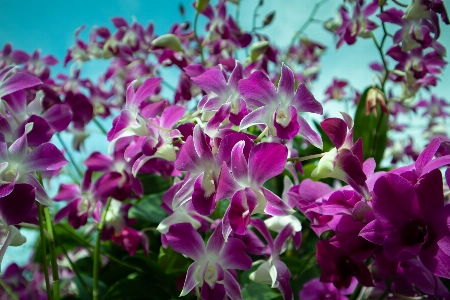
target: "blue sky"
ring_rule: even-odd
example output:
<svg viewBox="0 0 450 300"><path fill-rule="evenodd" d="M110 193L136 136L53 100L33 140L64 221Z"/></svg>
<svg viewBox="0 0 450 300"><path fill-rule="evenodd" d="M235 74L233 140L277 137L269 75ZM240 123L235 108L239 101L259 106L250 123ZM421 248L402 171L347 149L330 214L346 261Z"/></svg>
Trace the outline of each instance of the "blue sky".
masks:
<svg viewBox="0 0 450 300"><path fill-rule="evenodd" d="M62 62L66 53L66 49L74 44L74 30L82 25L88 26L81 37L86 38L90 28L95 25L112 27L110 18L121 15L131 23L133 18L145 25L152 19L158 34L165 34L173 22L183 21L178 11L178 4L183 3L186 8L186 18L192 22L194 15L192 1L176 0L156 0L136 1L130 0L72 1L50 0L43 1L3 0L1 4L0 17L0 47L7 42L12 43L14 48L30 52L39 47L43 54L53 54ZM328 50L321 59L322 68L319 78L312 90L318 100L324 98L323 93L334 77L349 80L357 89L362 90L373 83L374 73L370 71L368 64L380 58L372 40L360 40L353 46L344 45L341 49L335 50L334 37L318 24L311 24L304 34L328 46ZM261 24L262 16L276 9L275 21L261 32L270 35L276 45L286 47L294 34L307 18L316 0L266 0L264 5L260 10L260 17L257 24ZM253 10L259 0L241 0L240 22L244 29L251 29ZM32 242L18 248L8 248L4 263L12 260L24 263L26 256L22 254L31 250ZM446 67L439 86L431 91L450 100L450 71ZM316 19L325 20L332 18L342 1L330 0L318 12ZM104 70L107 64L99 62L83 64L83 76L95 78ZM443 26L441 42L450 50L450 26ZM87 152L98 150L105 152L108 144L88 143ZM342 106L328 106L330 116L338 116ZM69 73L68 68L64 69L61 64L52 69L55 75L58 72ZM25 230L29 239L34 240L34 236ZM444 0L446 6L450 10L450 0ZM234 4L229 4L230 11L234 14ZM389 32L394 33L396 28L388 26ZM98 138L99 132L94 132L93 137ZM201 18L201 24L205 24L205 18ZM417 122L425 123L419 118ZM52 188L57 187L54 181Z"/></svg>

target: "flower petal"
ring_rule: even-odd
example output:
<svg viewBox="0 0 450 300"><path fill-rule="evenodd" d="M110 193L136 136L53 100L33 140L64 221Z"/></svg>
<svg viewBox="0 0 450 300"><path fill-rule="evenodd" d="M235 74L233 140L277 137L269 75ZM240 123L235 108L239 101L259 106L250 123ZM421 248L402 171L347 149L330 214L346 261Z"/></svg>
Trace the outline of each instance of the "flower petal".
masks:
<svg viewBox="0 0 450 300"><path fill-rule="evenodd" d="M203 240L197 231L193 227L190 223L181 223L177 224L174 224L170 227L166 237L168 243L175 251L187 256L191 258L196 261L202 260L206 254L205 248Z"/></svg>
<svg viewBox="0 0 450 300"><path fill-rule="evenodd" d="M250 152L248 164L249 166L249 178L252 182L258 186L260 186L269 179L274 177L280 174L284 169L286 163L288 152L287 148L283 145L278 143L261 143L254 147Z"/></svg>

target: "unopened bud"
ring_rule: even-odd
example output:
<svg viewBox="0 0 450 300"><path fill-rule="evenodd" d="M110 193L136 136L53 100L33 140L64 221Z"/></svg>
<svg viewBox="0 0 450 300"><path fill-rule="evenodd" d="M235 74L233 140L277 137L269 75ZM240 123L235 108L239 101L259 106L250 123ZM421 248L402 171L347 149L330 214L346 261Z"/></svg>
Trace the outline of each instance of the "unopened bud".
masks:
<svg viewBox="0 0 450 300"><path fill-rule="evenodd" d="M182 47L180 41L176 35L172 34L167 34L160 36L152 41L151 44L152 46L157 47L173 50L177 52L181 52L182 51Z"/></svg>
<svg viewBox="0 0 450 300"><path fill-rule="evenodd" d="M269 42L267 41L261 41L254 43L250 48L250 58L252 62L256 61L261 54L265 53L269 46Z"/></svg>
<svg viewBox="0 0 450 300"><path fill-rule="evenodd" d="M377 116L377 102L380 103L381 109L383 113L389 114L389 110L386 104L385 96L383 92L377 88L373 87L368 91L368 92L366 100L366 109L365 113L367 117L373 110L375 117Z"/></svg>
<svg viewBox="0 0 450 300"><path fill-rule="evenodd" d="M196 6L195 6L198 13L200 13L204 11L209 4L210 1L208 0L196 0Z"/></svg>

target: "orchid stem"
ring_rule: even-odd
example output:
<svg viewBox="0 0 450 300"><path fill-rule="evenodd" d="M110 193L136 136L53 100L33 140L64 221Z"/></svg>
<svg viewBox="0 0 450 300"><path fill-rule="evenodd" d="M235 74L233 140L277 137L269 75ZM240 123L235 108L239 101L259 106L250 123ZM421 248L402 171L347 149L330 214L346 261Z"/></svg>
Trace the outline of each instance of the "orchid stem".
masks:
<svg viewBox="0 0 450 300"><path fill-rule="evenodd" d="M199 217L212 224L216 223L215 222L215 221L208 217L202 215L196 212L194 212L195 215Z"/></svg>
<svg viewBox="0 0 450 300"><path fill-rule="evenodd" d="M306 29L315 19L315 16L317 12L321 5L322 5L329 0L322 0L314 5L309 17L306 21L295 34L292 38L286 53L283 59L283 62L286 62L289 56L289 54L294 45L296 41L300 36Z"/></svg>
<svg viewBox="0 0 450 300"><path fill-rule="evenodd" d="M83 175L83 174L76 164L74 159L71 153L68 149L64 142L59 133L56 133L58 140L64 149L66 154L69 159L70 162L78 174L82 179Z"/></svg>
<svg viewBox="0 0 450 300"><path fill-rule="evenodd" d="M199 13L197 9L194 21L194 36L199 46L200 53L201 57L201 62L202 66L205 66L205 61L203 51L203 47L201 42L198 36L197 31L197 26Z"/></svg>
<svg viewBox="0 0 450 300"><path fill-rule="evenodd" d="M316 158L320 158L324 156L327 153L319 153L321 154L317 154L301 157L288 158L287 161L295 162L299 162L308 160Z"/></svg>
<svg viewBox="0 0 450 300"><path fill-rule="evenodd" d="M108 132L106 130L99 121L95 118L93 120L94 123L99 129L103 134L107 135Z"/></svg>
<svg viewBox="0 0 450 300"><path fill-rule="evenodd" d="M176 88L169 84L167 81L163 80L162 83L163 85L173 91L176 91Z"/></svg>
<svg viewBox="0 0 450 300"><path fill-rule="evenodd" d="M266 134L268 132L269 128L267 125L266 127L261 133L254 141L256 143L260 141Z"/></svg>
<svg viewBox="0 0 450 300"><path fill-rule="evenodd" d="M46 251L44 230L43 226L44 226L43 222L42 209L41 205L38 201L37 203L38 215L39 223L39 227L41 242L42 260L43 258L42 264L43 262L43 270L45 278L46 290L47 294L47 298L50 299L52 298L50 283L48 271L48 266L46 258Z"/></svg>
<svg viewBox="0 0 450 300"><path fill-rule="evenodd" d="M59 288L59 277L57 261L55 243L52 221L50 217L49 210L47 206L45 206L44 209L44 213L46 221L47 229L50 238L48 238L49 245L52 264L51 262L52 269L53 285L53 296L54 300L58 300L60 299Z"/></svg>
<svg viewBox="0 0 450 300"><path fill-rule="evenodd" d="M0 280L0 285L13 300L19 300L18 296L14 293L8 285L1 279Z"/></svg>
<svg viewBox="0 0 450 300"><path fill-rule="evenodd" d="M408 7L408 5L400 2L401 1L395 0L393 0L394 3L402 7L406 7L404 8Z"/></svg>
<svg viewBox="0 0 450 300"><path fill-rule="evenodd" d="M107 212L109 208L111 201L112 197L109 197L102 214L100 223L98 229L98 233L97 237L94 251L93 264L93 298L94 300L98 300L99 293L98 288L99 273L100 257L100 250L101 234L104 227L104 225L106 218Z"/></svg>

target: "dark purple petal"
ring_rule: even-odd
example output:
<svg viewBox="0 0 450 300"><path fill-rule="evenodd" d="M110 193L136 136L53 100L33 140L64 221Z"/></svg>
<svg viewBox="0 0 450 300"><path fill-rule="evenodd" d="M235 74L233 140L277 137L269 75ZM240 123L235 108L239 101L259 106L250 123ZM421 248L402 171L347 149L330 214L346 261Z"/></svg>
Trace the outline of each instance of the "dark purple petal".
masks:
<svg viewBox="0 0 450 300"><path fill-rule="evenodd" d="M422 152L417 159L415 163L415 166L418 174L421 174L423 169L432 159L440 145L440 139L433 139L430 143Z"/></svg>
<svg viewBox="0 0 450 300"><path fill-rule="evenodd" d="M284 202L279 197L269 190L265 188L262 188L262 190L263 194L267 201L266 206L264 210L267 214L274 216L283 216L290 215L294 213L294 210L288 205Z"/></svg>
<svg viewBox="0 0 450 300"><path fill-rule="evenodd" d="M53 170L57 170L63 167L68 161L64 157L60 150L57 147L50 143L42 144L29 153L22 162L22 167L28 171L26 172L40 171Z"/></svg>
<svg viewBox="0 0 450 300"><path fill-rule="evenodd" d="M413 187L409 181L398 175L388 173L378 179L374 186L373 197L373 208L375 217L382 222L391 224L396 227L400 226L410 219L416 219L419 212L418 201Z"/></svg>
<svg viewBox="0 0 450 300"><path fill-rule="evenodd" d="M421 177L415 187L418 201L419 208L419 212L422 217L422 220L432 220L441 210L444 205L444 200L442 180L442 175L438 168Z"/></svg>
<svg viewBox="0 0 450 300"><path fill-rule="evenodd" d="M231 152L231 169L234 177L236 181L241 182L246 182L248 179L249 173L247 160L244 155L243 151L245 146L245 142L244 141L240 141L236 143Z"/></svg>
<svg viewBox="0 0 450 300"><path fill-rule="evenodd" d="M136 105L137 106L144 100L152 94L161 82L163 78L147 78L137 90L133 98L132 104Z"/></svg>
<svg viewBox="0 0 450 300"><path fill-rule="evenodd" d="M6 196L0 198L0 215L3 221L5 221L7 225L14 225L23 222L28 215L34 203L35 197L35 187L28 184L16 184L13 191Z"/></svg>
<svg viewBox="0 0 450 300"><path fill-rule="evenodd" d="M345 140L347 133L347 124L342 119L336 118L328 118L321 122L320 124L325 133L328 135L332 142L334 146L338 149L342 146L345 141Z"/></svg>
<svg viewBox="0 0 450 300"><path fill-rule="evenodd" d="M229 79L228 83L228 87L236 91L238 90L238 83L242 78L243 80L243 70L242 63L236 59L235 64L236 62L235 67L232 72Z"/></svg>
<svg viewBox="0 0 450 300"><path fill-rule="evenodd" d="M298 122L300 126L299 131L300 134L314 146L320 149L324 148L323 147L323 143L322 140L320 136L317 132L313 130L303 117L299 115L298 118Z"/></svg>
<svg viewBox="0 0 450 300"><path fill-rule="evenodd" d="M236 191L238 191L242 187L231 177L230 172L226 164L226 162L223 162L221 172L219 177L219 181L218 186L216 190L216 197L218 201L225 198L230 199Z"/></svg>
<svg viewBox="0 0 450 300"><path fill-rule="evenodd" d="M196 77L192 77L191 79L195 84L208 93L212 92L220 96L225 94L227 92L228 88L226 80L221 70L216 68L215 69L211 69Z"/></svg>
<svg viewBox="0 0 450 300"><path fill-rule="evenodd" d="M279 96L280 97L284 97L287 99L292 99L294 95L295 83L294 75L291 69L288 67L283 63L282 65L280 81L279 82L277 92Z"/></svg>
<svg viewBox="0 0 450 300"><path fill-rule="evenodd" d="M359 236L361 236L367 240L373 243L377 244L382 245L387 234L388 234L394 230L396 229L391 225L387 223L383 223L378 221L379 220L374 220L369 223L360 231Z"/></svg>
<svg viewBox="0 0 450 300"><path fill-rule="evenodd" d="M193 138L194 146L199 158L203 161L206 162L212 162L214 161L214 157L211 149L207 142L205 134L200 126L201 125L196 125L195 129L194 127Z"/></svg>
<svg viewBox="0 0 450 300"><path fill-rule="evenodd" d="M204 173L201 173L197 178L194 183L194 189L192 195L192 203L195 210L199 213L203 215L208 216L214 211L215 207L215 200L214 202L215 195L214 190L211 194L211 191L206 189L212 188L203 186L204 182ZM207 179L205 185L211 184Z"/></svg>
<svg viewBox="0 0 450 300"><path fill-rule="evenodd" d="M266 74L261 71L255 71L246 79L242 79L239 83L239 91L243 97L248 98L262 102L264 104L268 104L277 100L276 94L275 87Z"/></svg>
<svg viewBox="0 0 450 300"><path fill-rule="evenodd" d="M55 131L60 132L67 128L72 120L73 114L68 105L64 104L55 104L42 114L42 116L49 124Z"/></svg>
<svg viewBox="0 0 450 300"><path fill-rule="evenodd" d="M279 138L284 139L290 139L294 138L299 131L300 126L298 122L297 113L295 106L291 105L288 108L289 112L287 116L284 112L280 112L280 109L274 112L274 120L273 124L276 129L276 133ZM285 118L289 118L288 124L284 125L277 122L286 122Z"/></svg>
<svg viewBox="0 0 450 300"><path fill-rule="evenodd" d="M195 288L199 282L196 279L195 272L196 274L198 264L195 262L192 264L191 264L187 271L187 272L184 285L182 291L180 295L180 297L184 296L190 293L191 290Z"/></svg>
<svg viewBox="0 0 450 300"><path fill-rule="evenodd" d="M249 179L258 186L260 186L269 179L278 175L283 171L285 166L288 153L286 146L278 143L261 143L254 147L250 152L248 164L249 166Z"/></svg>
<svg viewBox="0 0 450 300"><path fill-rule="evenodd" d="M298 112L309 112L316 113L322 115L323 113L323 108L321 104L316 100L314 96L307 88L304 84L300 84L298 87L293 100L292 103L297 109Z"/></svg>
<svg viewBox="0 0 450 300"><path fill-rule="evenodd" d="M42 83L41 80L34 76L27 73L17 73L7 78L5 81L0 83L0 98L11 93L31 87L35 86Z"/></svg>
<svg viewBox="0 0 450 300"><path fill-rule="evenodd" d="M241 291L239 283L236 280L233 275L232 275L228 272L230 271L224 270L224 278L223 282L226 293L230 298L231 299L242 299Z"/></svg>
<svg viewBox="0 0 450 300"><path fill-rule="evenodd" d="M227 166L231 169L231 155L233 147L240 141L244 141L245 145L243 151L245 159L248 159L249 153L252 148L253 148L254 144L252 140L246 135L242 133L232 133L225 136L220 143L218 151L216 156L216 160L222 162L226 162Z"/></svg>
<svg viewBox="0 0 450 300"><path fill-rule="evenodd" d="M252 264L252 260L246 253L246 247L244 243L240 240L236 238L229 238L225 244L220 255L220 265L225 269L231 269L246 270L250 269Z"/></svg>
<svg viewBox="0 0 450 300"><path fill-rule="evenodd" d="M252 214L258 203L257 195L255 193L251 188L245 188L245 190L240 190L235 193L232 197L228 212L228 216L230 225L234 232L238 234L245 234L246 229L250 221L250 217Z"/></svg>
<svg viewBox="0 0 450 300"><path fill-rule="evenodd" d="M203 259L206 254L205 248L203 240L196 230L192 226L190 223L180 223L171 225L167 234L166 233L166 238L168 243L175 251L187 256L191 258L196 261Z"/></svg>
<svg viewBox="0 0 450 300"><path fill-rule="evenodd" d="M188 136L187 140L181 149L179 153L178 157L175 162L175 168L180 171L184 171L193 172L198 174L200 172L201 168L200 160L195 149L194 145L193 136Z"/></svg>

